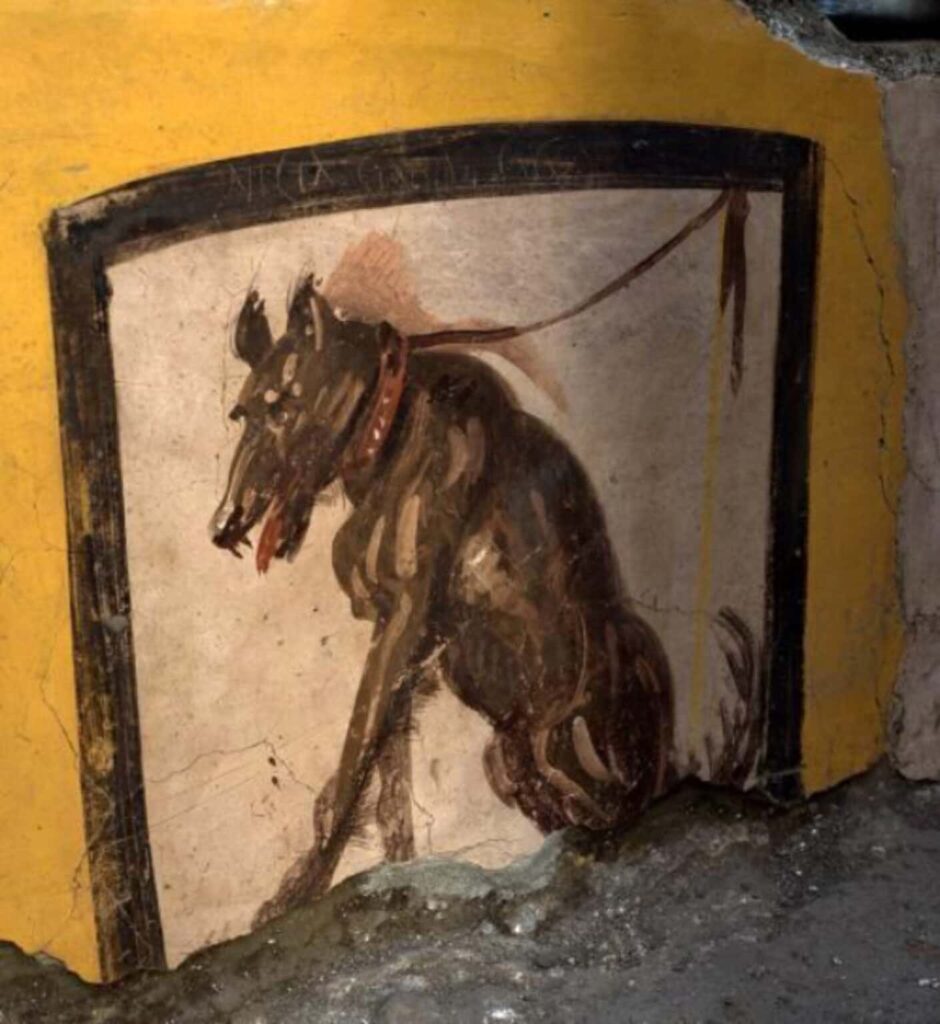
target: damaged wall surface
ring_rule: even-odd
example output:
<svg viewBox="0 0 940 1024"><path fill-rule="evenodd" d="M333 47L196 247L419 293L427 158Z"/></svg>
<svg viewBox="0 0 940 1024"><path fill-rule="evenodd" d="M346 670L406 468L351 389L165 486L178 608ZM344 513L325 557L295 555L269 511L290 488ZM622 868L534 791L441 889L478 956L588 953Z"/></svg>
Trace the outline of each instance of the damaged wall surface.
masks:
<svg viewBox="0 0 940 1024"><path fill-rule="evenodd" d="M905 422L905 439L909 470L903 487L898 552L903 605L908 632L904 658L893 709L892 750L898 769L913 779L940 778L940 539L937 525L940 520L940 359L938 348L940 332L940 186L940 80L917 78L885 86L885 122L897 188L898 226L904 254L904 278L911 315L905 349L909 378Z"/></svg>
<svg viewBox="0 0 940 1024"><path fill-rule="evenodd" d="M281 520L269 513L244 564L210 547L204 524L216 502L215 543L236 551L244 539L224 494L247 408L279 414L313 379L299 376L302 338L320 339L325 316L340 335L360 294L329 297L329 277L373 235L408 248L413 292L397 278L388 310L360 310L363 322L388 320L399 333L529 322L569 307L651 252L710 203L720 216L629 293L634 318L599 306L583 326L566 327L564 355L538 353L577 415L563 414L510 363L489 360L590 479L627 592L664 646L675 676L674 729L650 798L685 774L718 779L725 723L748 719L727 703L729 658L711 625L730 601L764 652L750 661L770 698L755 720L793 763L757 761L735 777L790 797L821 790L867 767L880 755L903 640L895 557L898 497L903 476L904 296L897 277L893 183L885 145L881 86L868 74L821 65L772 35L744 7L722 0L520 4L451 2L423 11L389 4L131 4L90 0L63 12L54 4L0 11L1 78L11 99L0 112L0 217L8 230L0 286L5 367L0 378L0 476L8 499L0 511L0 720L12 739L0 752L0 936L59 957L89 979L159 964L246 928L264 898L337 807L322 800L338 757L371 631L345 607L362 596L333 547L348 506L323 507L303 554L265 591L265 571L283 538ZM577 787L542 768L565 791L547 811L491 752L481 760L497 712L457 693L424 711L432 724L409 739L421 771L405 794L417 821L434 814L444 850L490 864L539 844L538 823L573 823L615 777L594 720L569 708L571 735L558 750L576 766ZM898 761L914 774L928 763L932 604L920 563L905 581L906 614L916 627L905 670ZM895 151L922 143L935 92L913 82L888 94ZM477 464L470 420L441 435L447 486ZM919 537L933 493L928 433L919 492L908 490L905 520ZM299 264L315 255L331 306L297 303ZM258 376L267 337L250 289L264 289L277 348L277 380ZM259 891L225 885L219 875L241 843ZM389 537L420 533L417 474ZM895 153L911 224L927 192ZM383 559L383 523L364 538L362 583ZM293 643L284 648L266 624L296 598ZM932 243L919 223L908 287L926 296L931 283L914 254ZM401 583L421 554L396 540L387 558ZM808 343L800 358L780 363L780 345L799 320ZM438 207L413 203L432 167L445 183ZM505 581L483 547L464 554L489 571L489 597ZM354 850L337 877L382 859L368 843ZM510 754L545 762L538 727ZM773 557L797 568L789 593L778 592ZM918 438L931 418L911 402L908 429ZM915 308L914 359L932 328ZM799 624L786 645L773 640L783 618ZM298 740L287 755L268 727ZM624 192L586 189L591 174ZM747 251L747 303L737 250ZM750 346L734 370L739 332ZM392 379L376 395L398 403ZM387 246L372 268L389 275ZM657 179L635 170L655 158ZM269 431L283 440L287 413Z"/></svg>

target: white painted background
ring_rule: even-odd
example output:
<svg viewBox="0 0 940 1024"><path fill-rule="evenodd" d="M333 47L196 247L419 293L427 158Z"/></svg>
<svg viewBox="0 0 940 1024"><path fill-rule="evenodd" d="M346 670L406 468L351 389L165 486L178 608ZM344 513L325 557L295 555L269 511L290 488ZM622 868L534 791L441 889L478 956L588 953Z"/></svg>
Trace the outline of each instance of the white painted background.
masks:
<svg viewBox="0 0 940 1024"><path fill-rule="evenodd" d="M293 565L276 563L267 577L209 544L207 522L220 496L239 428L226 417L247 369L230 354L231 328L250 282L265 296L275 335L284 327L289 287L304 268L328 276L347 247L371 231L384 231L404 247L423 307L447 323L474 317L515 324L559 311L604 284L660 244L715 197L706 192L602 192L452 202L347 213L218 235L171 247L112 268L112 323L148 813L169 962L201 946L240 933L310 840L313 796L334 768L371 628L352 619L331 571L330 541L348 511L341 500L317 510L305 547ZM694 615L701 579L705 457L720 247L720 217L623 294L536 339L539 354L563 384L569 408L564 414L512 367L491 356L530 409L553 423L583 461L601 498L628 590L663 640L676 678L679 760L703 756L704 732L715 729L716 700L728 686L709 622ZM720 338L716 411L720 435L708 609L730 603L761 636L767 526L770 405L777 304L779 199L754 195L748 232L749 296L744 384L734 400L727 385L727 337ZM541 840L532 826L490 794L479 761L488 730L447 693L426 710L415 743L414 815L420 851L497 865L534 848ZM697 727L689 697L696 628L706 639L704 713ZM339 875L366 868L380 857L372 841L349 854Z"/></svg>

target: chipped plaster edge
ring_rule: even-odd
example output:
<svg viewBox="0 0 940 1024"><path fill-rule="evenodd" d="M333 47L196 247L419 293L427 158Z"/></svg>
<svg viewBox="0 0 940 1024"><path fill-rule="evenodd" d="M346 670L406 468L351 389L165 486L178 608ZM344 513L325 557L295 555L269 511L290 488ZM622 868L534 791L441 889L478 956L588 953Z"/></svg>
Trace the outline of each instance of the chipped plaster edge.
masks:
<svg viewBox="0 0 940 1024"><path fill-rule="evenodd" d="M887 81L900 81L919 76L940 76L940 42L865 43L850 41L834 27L811 0L735 0L766 27L774 37L787 42L818 63L844 70L870 74Z"/></svg>

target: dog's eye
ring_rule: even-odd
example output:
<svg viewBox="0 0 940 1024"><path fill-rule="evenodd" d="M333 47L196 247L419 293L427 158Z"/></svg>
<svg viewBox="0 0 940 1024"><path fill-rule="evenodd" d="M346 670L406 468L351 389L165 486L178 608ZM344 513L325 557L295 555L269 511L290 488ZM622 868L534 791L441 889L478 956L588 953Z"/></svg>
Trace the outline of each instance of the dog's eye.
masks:
<svg viewBox="0 0 940 1024"><path fill-rule="evenodd" d="M282 398L276 403L268 406L267 411L267 415L270 420L276 424L281 425L287 422L289 415L289 411Z"/></svg>

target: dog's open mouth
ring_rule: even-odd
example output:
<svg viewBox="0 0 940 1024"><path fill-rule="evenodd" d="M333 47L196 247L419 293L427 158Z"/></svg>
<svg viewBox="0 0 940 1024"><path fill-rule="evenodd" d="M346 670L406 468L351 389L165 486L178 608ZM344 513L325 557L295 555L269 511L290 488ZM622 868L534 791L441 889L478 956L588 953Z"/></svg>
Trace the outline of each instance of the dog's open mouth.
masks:
<svg viewBox="0 0 940 1024"><path fill-rule="evenodd" d="M261 574L266 573L273 559L286 559L290 561L299 550L306 534L315 501L315 491L312 495L295 479L287 484L271 501L264 514L255 557L256 570Z"/></svg>
<svg viewBox="0 0 940 1024"><path fill-rule="evenodd" d="M243 556L239 548L243 545L252 549L252 543L247 536L252 524L244 522L244 510L242 506L237 506L231 513L225 523L223 528L212 536L212 541L215 546L228 551L241 560Z"/></svg>
<svg viewBox="0 0 940 1024"><path fill-rule="evenodd" d="M273 559L290 557L299 545L294 542L302 527L301 523L291 529L288 524L288 497L280 494L272 500L263 515L261 529L255 556L255 564L259 573L266 573ZM255 548L249 536L257 520L245 522L243 510L239 507L234 510L223 530L213 538L214 545L229 552L239 559L243 557L241 547Z"/></svg>
<svg viewBox="0 0 940 1024"><path fill-rule="evenodd" d="M267 572L273 559L291 559L300 548L308 527L314 502L300 487L289 486L273 497L262 511L255 510L246 517L244 507L239 505L234 508L221 528L211 537L215 546L228 551L240 560L243 556L241 547L254 548L249 535L260 520L261 526L255 553L255 564L258 572L262 574Z"/></svg>
<svg viewBox="0 0 940 1024"><path fill-rule="evenodd" d="M323 493L337 477L336 461L347 440L345 436L328 446L307 444L300 446L301 455L288 460L274 472L263 472L268 468L264 463L240 475L233 497L227 500L215 516L212 538L214 544L238 558L243 558L241 547L253 548L249 535L259 526L254 547L256 568L260 575L266 573L274 559L292 560L303 544L315 506ZM317 458L317 454L325 451L329 457Z"/></svg>

